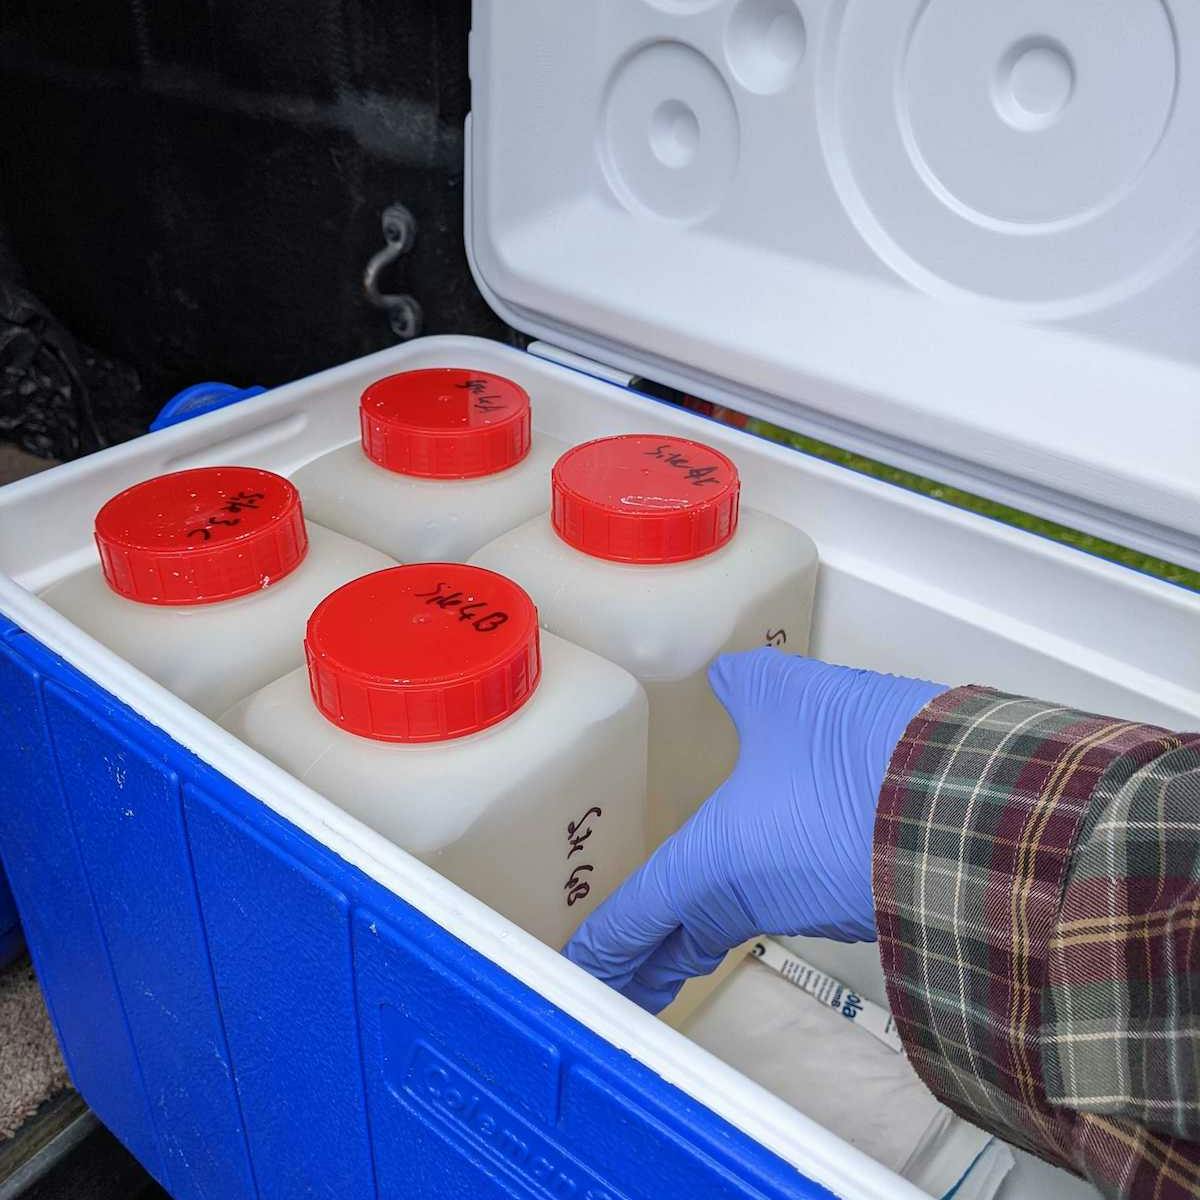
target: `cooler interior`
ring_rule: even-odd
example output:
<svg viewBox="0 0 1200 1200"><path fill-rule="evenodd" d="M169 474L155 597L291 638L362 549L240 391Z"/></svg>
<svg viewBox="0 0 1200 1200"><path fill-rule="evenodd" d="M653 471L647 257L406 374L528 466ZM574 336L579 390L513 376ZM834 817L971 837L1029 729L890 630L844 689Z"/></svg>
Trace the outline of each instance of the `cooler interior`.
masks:
<svg viewBox="0 0 1200 1200"><path fill-rule="evenodd" d="M811 653L826 659L956 683L979 682L1184 729L1200 722L1200 656L1178 653L1200 612L1200 596L718 425L588 375L491 342L448 336L386 351L0 490L0 673L0 736L15 767L0 814L0 845L69 1067L85 1098L174 1196L303 1195L315 1179L321 1195L747 1195L917 1196L917 1191L676 1032L624 1001L240 743L132 669L36 599L36 592L92 559L91 517L108 495L151 474L203 464L244 463L289 473L321 453L356 439L358 394L369 380L395 370L450 364L505 373L531 391L535 427L566 442L633 430L672 431L712 442L738 461L746 503L791 521L812 535L822 554ZM875 948L794 940L802 956L881 1005L886 1001ZM1021 1153L1001 1197L1094 1195L1074 1178Z"/></svg>

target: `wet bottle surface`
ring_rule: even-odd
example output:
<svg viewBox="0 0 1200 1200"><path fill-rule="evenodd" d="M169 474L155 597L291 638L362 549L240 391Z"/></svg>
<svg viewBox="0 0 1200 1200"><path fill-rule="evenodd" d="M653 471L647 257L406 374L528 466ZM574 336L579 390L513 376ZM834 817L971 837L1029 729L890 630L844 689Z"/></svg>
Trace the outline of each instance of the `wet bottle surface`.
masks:
<svg viewBox="0 0 1200 1200"><path fill-rule="evenodd" d="M738 734L707 684L707 667L718 654L770 644L800 654L807 649L817 565L816 547L805 533L773 517L740 507L740 479L731 459L700 443L657 435L632 435L596 440L568 451L553 468L553 510L492 541L470 561L509 575L536 597L544 627L623 666L643 683L650 701L648 850L681 825L734 768Z"/></svg>
<svg viewBox="0 0 1200 1200"><path fill-rule="evenodd" d="M463 561L488 540L548 508L550 468L565 446L532 431L530 397L519 385L501 376L455 368L437 368L399 373L376 381L363 392L360 405L361 440L321 456L292 475L313 520L374 546L399 561Z"/></svg>
<svg viewBox="0 0 1200 1200"><path fill-rule="evenodd" d="M268 471L238 466L197 468L156 477L124 490L105 504L97 514L94 533L100 562L61 580L41 593L47 603L125 659L207 715L214 716L259 687L303 662L303 630L313 607L332 590L356 576L395 564L386 554L306 521L298 492L287 479Z"/></svg>
<svg viewBox="0 0 1200 1200"><path fill-rule="evenodd" d="M629 672L538 628L536 607L522 588L497 574L464 565L441 563L398 567L356 580L329 596L313 613L306 634L307 665L265 687L224 715L226 727L327 798L557 950L583 918L641 861L644 843L647 704L643 690Z"/></svg>

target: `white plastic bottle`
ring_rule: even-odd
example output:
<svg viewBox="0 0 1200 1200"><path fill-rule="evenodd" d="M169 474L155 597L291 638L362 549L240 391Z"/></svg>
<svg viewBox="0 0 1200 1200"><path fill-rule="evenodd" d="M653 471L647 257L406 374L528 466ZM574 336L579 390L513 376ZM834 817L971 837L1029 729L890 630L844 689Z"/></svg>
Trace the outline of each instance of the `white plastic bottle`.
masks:
<svg viewBox="0 0 1200 1200"><path fill-rule="evenodd" d="M262 469L235 466L197 468L156 477L120 492L101 508L94 523L99 563L67 577L41 593L46 602L138 668L207 715L215 716L259 687L302 663L305 622L315 605L333 589L358 576L395 563L381 552L305 521L298 492L287 479Z"/></svg>
<svg viewBox="0 0 1200 1200"><path fill-rule="evenodd" d="M807 649L817 565L817 551L810 537L787 523L750 509L739 512L739 476L731 459L697 442L657 435L632 435L595 440L566 452L553 469L553 509L492 541L470 561L512 577L535 597L544 627L623 666L644 684L650 701L648 850L680 826L733 769L737 753L737 731L707 685L706 669L718 654L772 644L801 654Z"/></svg>
<svg viewBox="0 0 1200 1200"><path fill-rule="evenodd" d="M626 671L584 649L539 631L535 606L520 588L500 575L459 564L419 564L379 572L345 585L320 604L309 621L305 646L309 664L258 691L224 716L222 724L280 766L543 941L559 949L590 910L641 860L644 842L647 706L644 691Z"/></svg>
<svg viewBox="0 0 1200 1200"><path fill-rule="evenodd" d="M530 397L516 384L502 376L453 368L436 368L399 373L376 381L363 392L360 405L361 440L318 457L293 475L311 519L382 550L400 561L463 561L487 541L549 507L549 472L565 445L531 431Z"/></svg>

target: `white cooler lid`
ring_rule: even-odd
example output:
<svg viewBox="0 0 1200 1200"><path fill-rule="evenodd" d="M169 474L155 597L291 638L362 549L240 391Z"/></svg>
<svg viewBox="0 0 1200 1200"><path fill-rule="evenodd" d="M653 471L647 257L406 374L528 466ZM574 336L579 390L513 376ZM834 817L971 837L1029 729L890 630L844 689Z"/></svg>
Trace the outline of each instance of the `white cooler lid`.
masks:
<svg viewBox="0 0 1200 1200"><path fill-rule="evenodd" d="M473 111L468 127L466 238L476 279L495 309L515 327L561 347L1194 567L1200 562L1200 6L1193 0L475 0L471 56Z"/></svg>

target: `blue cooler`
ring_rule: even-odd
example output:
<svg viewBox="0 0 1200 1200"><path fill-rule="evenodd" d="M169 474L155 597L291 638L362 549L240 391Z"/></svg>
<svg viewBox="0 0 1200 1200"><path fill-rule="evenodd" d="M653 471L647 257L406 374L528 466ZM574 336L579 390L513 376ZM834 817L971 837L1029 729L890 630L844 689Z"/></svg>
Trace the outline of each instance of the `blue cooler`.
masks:
<svg viewBox="0 0 1200 1200"><path fill-rule="evenodd" d="M94 560L92 517L108 496L148 476L196 465L239 462L286 473L358 436L358 394L382 374L446 364L502 373L530 391L539 429L568 443L637 429L703 439L739 462L746 502L808 530L822 554L812 652L828 659L958 683L975 680L1171 726L1196 728L1200 709L1200 595L665 406L624 386L634 373L1189 566L1200 566L1198 262L1200 143L1200 10L1175 0L1083 8L1066 0L996 4L981 0L495 0L475 5L465 221L476 282L502 317L538 339L527 352L473 338L429 337L248 398L0 490L0 848L68 1067L84 1098L176 1200L414 1199L916 1198L914 1187L608 989L260 756L48 608L38 591ZM885 1000L873 950L808 944L805 955L877 1001ZM1074 1179L1021 1154L1001 1196L1095 1195Z"/></svg>

